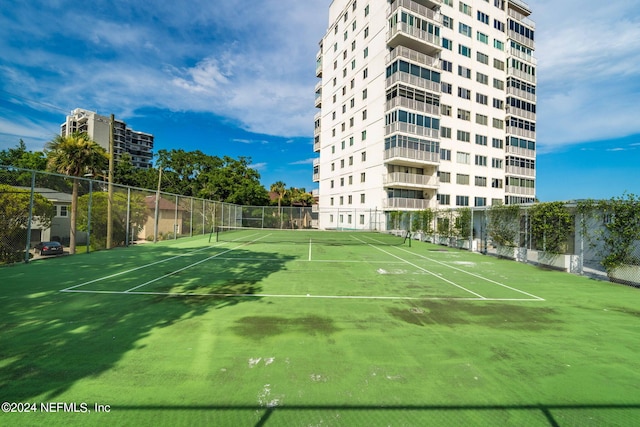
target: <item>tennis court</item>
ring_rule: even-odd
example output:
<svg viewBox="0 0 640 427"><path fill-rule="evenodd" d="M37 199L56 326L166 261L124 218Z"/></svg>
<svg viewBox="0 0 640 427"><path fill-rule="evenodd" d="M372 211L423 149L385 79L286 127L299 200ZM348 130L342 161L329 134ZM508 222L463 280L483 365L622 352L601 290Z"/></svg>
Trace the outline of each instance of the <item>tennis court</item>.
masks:
<svg viewBox="0 0 640 427"><path fill-rule="evenodd" d="M1 414L11 425L89 425L118 424L272 426L481 425L522 425L533 426L636 425L640 419L639 290L482 255L406 239L404 234L247 229L220 231L209 236L161 242L79 256L54 258L0 270L0 326L0 388L3 402L42 402L86 403L91 413L69 411Z"/></svg>

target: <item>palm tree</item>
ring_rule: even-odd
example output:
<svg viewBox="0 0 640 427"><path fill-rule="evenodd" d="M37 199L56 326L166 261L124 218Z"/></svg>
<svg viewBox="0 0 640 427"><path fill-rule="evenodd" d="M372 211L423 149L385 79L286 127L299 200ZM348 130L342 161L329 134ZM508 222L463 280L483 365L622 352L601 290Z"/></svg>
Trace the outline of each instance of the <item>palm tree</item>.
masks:
<svg viewBox="0 0 640 427"><path fill-rule="evenodd" d="M108 159L108 155L105 149L92 140L86 133L76 133L66 136L57 136L51 141L46 144L47 164L48 169L55 171L62 174L73 176L71 211L70 216L70 237L69 250L70 254L74 254L76 246L76 223L77 213L79 177L91 173L105 169Z"/></svg>
<svg viewBox="0 0 640 427"><path fill-rule="evenodd" d="M281 204L283 199L287 192L285 183L281 181L277 181L270 186L270 191L278 194L278 210L280 218L280 228L283 228L283 222Z"/></svg>

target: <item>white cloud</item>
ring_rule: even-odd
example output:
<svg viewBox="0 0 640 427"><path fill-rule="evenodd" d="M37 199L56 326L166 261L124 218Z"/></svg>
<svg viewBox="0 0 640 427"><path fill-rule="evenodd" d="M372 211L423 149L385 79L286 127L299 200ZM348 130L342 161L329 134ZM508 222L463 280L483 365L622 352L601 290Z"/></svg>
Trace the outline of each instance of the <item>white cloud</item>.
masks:
<svg viewBox="0 0 640 427"><path fill-rule="evenodd" d="M313 164L313 160L314 162L315 158L308 158L306 159L297 161L289 163L289 165L304 165Z"/></svg>
<svg viewBox="0 0 640 427"><path fill-rule="evenodd" d="M539 146L542 153L555 150L567 144L615 138L640 133L640 123L637 119L640 109L637 99L640 94L640 69L637 65L640 61L640 51L631 47L640 44L640 15L637 11L637 3L632 1L603 2L571 0L556 1L541 0L532 4L537 35L538 81L537 125Z"/></svg>

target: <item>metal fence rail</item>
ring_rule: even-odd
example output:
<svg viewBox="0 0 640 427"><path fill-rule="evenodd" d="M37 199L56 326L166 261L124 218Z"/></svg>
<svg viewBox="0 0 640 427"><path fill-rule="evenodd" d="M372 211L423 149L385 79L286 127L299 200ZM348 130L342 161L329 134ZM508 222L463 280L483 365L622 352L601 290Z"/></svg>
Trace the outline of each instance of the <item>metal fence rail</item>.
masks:
<svg viewBox="0 0 640 427"><path fill-rule="evenodd" d="M151 242L212 233L217 226L294 229L315 228L346 230L410 230L414 239L550 267L577 274L602 277L640 287L640 241L632 242L625 264L616 272L603 267L603 258L609 250L601 238L611 216L595 215L586 218L574 204L565 204L572 220L562 242L553 242L554 250L550 250L553 228L541 233L534 227L532 219L533 205L518 206L506 218L495 214L494 208L426 209L422 210L392 210L273 206L242 206L163 192L123 186L88 178L78 178L52 173L0 166L0 265L27 261L39 255L36 249L41 242L60 241L66 248L67 253L83 253L143 242ZM76 230L72 226L72 204L75 186L77 190Z"/></svg>

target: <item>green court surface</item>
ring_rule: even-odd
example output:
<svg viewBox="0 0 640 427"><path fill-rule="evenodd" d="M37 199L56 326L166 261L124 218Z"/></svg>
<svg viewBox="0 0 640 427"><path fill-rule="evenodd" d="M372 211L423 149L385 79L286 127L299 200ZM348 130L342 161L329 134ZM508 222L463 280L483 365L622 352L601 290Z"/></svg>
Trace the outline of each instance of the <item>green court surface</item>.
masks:
<svg viewBox="0 0 640 427"><path fill-rule="evenodd" d="M207 236L41 260L0 269L0 401L4 402L0 425L317 426L633 426L640 425L640 290L482 255L368 233L283 233L255 230L214 237Z"/></svg>

